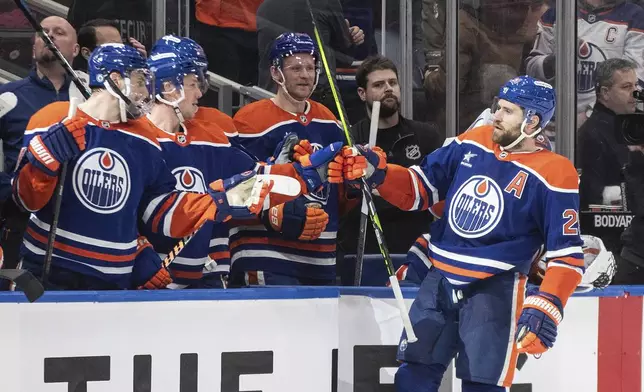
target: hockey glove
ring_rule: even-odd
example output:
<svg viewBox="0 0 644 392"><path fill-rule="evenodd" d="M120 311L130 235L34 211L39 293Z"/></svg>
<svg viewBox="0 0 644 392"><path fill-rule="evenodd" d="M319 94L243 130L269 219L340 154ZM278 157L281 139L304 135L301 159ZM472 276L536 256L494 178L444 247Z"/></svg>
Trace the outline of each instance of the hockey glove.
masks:
<svg viewBox="0 0 644 392"><path fill-rule="evenodd" d="M325 182L336 183L341 183L343 180L341 169L343 160L340 154L343 142L335 142L324 148L311 154L301 155L295 164L294 162L294 168L306 184L308 192L314 192L319 190Z"/></svg>
<svg viewBox="0 0 644 392"><path fill-rule="evenodd" d="M329 221L329 216L321 207L318 203L312 202L307 202L303 197L274 207L264 212L263 217L264 224L271 230L281 233L285 239L293 240L312 241L318 239L321 234L325 229Z"/></svg>
<svg viewBox="0 0 644 392"><path fill-rule="evenodd" d="M256 172L252 171L248 171L225 180L218 180L210 184L208 192L213 199L216 207L214 221L219 223L227 221L231 219L247 219L259 214L262 210L265 198L267 197L273 185L272 181L268 183L257 181Z"/></svg>
<svg viewBox="0 0 644 392"><path fill-rule="evenodd" d="M296 133L288 133L277 146L273 154L273 156L269 159L269 163L274 164L280 164L289 163L294 161L293 156L293 149L300 141Z"/></svg>
<svg viewBox="0 0 644 392"><path fill-rule="evenodd" d="M531 295L526 298L524 303L522 312L519 319L517 329L517 348L519 353L535 354L539 354L543 353L552 347L556 339L557 333L557 327L561 322L563 318L563 309L561 301L555 296L551 294L539 291L535 295Z"/></svg>
<svg viewBox="0 0 644 392"><path fill-rule="evenodd" d="M85 127L89 121L85 118L77 117L50 127L48 131L31 139L28 149L27 157L30 163L48 175L53 176L57 175L61 164L74 158L86 149L85 132Z"/></svg>
<svg viewBox="0 0 644 392"><path fill-rule="evenodd" d="M383 183L385 178L387 161L386 160L386 154L381 148L377 147L370 148L360 145L356 145L352 148L346 146L341 153L344 158L343 169L343 174L345 179L351 187L359 187L361 182L359 178L364 177L367 183L373 190Z"/></svg>
<svg viewBox="0 0 644 392"><path fill-rule="evenodd" d="M132 272L132 285L138 289L146 289L150 290L157 289L165 289L168 284L172 283L171 277L168 271L162 264L162 260L145 237L141 236L137 239L137 247L136 256Z"/></svg>

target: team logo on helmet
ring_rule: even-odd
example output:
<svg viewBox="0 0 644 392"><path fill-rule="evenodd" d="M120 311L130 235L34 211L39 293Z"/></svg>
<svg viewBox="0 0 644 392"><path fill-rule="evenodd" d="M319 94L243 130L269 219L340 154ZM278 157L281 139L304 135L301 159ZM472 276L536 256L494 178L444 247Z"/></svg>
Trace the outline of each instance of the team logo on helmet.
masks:
<svg viewBox="0 0 644 392"><path fill-rule="evenodd" d="M479 238L491 232L498 224L503 213L504 205L501 189L494 180L486 176L476 175L464 182L459 188L452 199L449 209L449 215L448 222L453 231L465 238Z"/></svg>
<svg viewBox="0 0 644 392"><path fill-rule="evenodd" d="M171 170L177 182L176 186L178 190L200 193L205 193L207 189L206 183L203 174L196 168L188 166L182 166Z"/></svg>
<svg viewBox="0 0 644 392"><path fill-rule="evenodd" d="M588 41L580 40L580 44L578 47L577 82L577 89L579 93L586 93L595 91L596 69L597 65L607 59L607 57L600 47Z"/></svg>
<svg viewBox="0 0 644 392"><path fill-rule="evenodd" d="M129 169L126 161L121 155L114 151L106 148L94 148L82 155L75 166L73 172L73 188L77 197L85 207L94 212L102 214L109 214L120 211L128 200L131 188L131 183Z"/></svg>

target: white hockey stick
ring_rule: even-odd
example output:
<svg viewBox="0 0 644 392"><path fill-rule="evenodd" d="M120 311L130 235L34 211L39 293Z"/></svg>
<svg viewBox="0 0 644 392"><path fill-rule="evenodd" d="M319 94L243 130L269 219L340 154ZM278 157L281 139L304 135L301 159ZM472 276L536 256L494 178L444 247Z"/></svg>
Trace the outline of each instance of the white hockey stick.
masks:
<svg viewBox="0 0 644 392"><path fill-rule="evenodd" d="M0 94L0 119L16 107L17 103L17 99L16 95L12 92L7 92Z"/></svg>
<svg viewBox="0 0 644 392"><path fill-rule="evenodd" d="M282 175L272 174L258 174L256 177L258 182L264 182L273 181L273 186L270 193L274 193L293 197L298 196L301 192L301 187L300 183L297 179L290 177Z"/></svg>
<svg viewBox="0 0 644 392"><path fill-rule="evenodd" d="M362 198L362 202L357 245L358 247L356 253L356 262L354 278L354 286L360 286L361 284L364 257L366 242L366 235L369 213L366 198ZM368 143L371 148L375 146L376 144L378 128L380 107L381 103L380 101L374 101L372 107Z"/></svg>

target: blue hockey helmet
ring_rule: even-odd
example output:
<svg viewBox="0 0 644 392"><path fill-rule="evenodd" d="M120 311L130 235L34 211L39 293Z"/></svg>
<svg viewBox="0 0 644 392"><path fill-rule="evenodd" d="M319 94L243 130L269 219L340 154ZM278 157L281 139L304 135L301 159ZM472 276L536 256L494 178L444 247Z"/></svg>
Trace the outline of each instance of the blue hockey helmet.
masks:
<svg viewBox="0 0 644 392"><path fill-rule="evenodd" d="M308 34L300 33L283 33L275 39L270 54L270 61L272 65L278 67L282 65L282 62L285 57L294 55L298 53L304 53L312 55L315 59L317 64L319 59L319 55L314 42Z"/></svg>
<svg viewBox="0 0 644 392"><path fill-rule="evenodd" d="M555 90L550 84L535 79L527 75L513 78L501 87L498 98L511 102L519 106L524 110L527 121L534 115L539 116L539 128L543 129L549 122L552 118L555 112L556 103Z"/></svg>
<svg viewBox="0 0 644 392"><path fill-rule="evenodd" d="M121 44L111 43L96 47L90 56L88 62L89 84L90 88L99 88L104 87L104 82L112 72L116 72L125 78L132 70L148 70L146 60L139 51L132 47Z"/></svg>
<svg viewBox="0 0 644 392"><path fill-rule="evenodd" d="M171 48L166 46L155 46L148 59L148 65L155 78L155 89L157 93L157 99L166 90L164 86L169 81L175 89L183 93L184 81L185 76L192 74L197 77L200 91L204 91L205 82L202 70L195 62L187 58L181 56Z"/></svg>
<svg viewBox="0 0 644 392"><path fill-rule="evenodd" d="M201 68L203 73L205 74L208 68L208 61L203 48L195 41L186 37L179 37L172 35L166 35L156 41L151 52L167 52L170 48L181 56L194 61L197 66Z"/></svg>

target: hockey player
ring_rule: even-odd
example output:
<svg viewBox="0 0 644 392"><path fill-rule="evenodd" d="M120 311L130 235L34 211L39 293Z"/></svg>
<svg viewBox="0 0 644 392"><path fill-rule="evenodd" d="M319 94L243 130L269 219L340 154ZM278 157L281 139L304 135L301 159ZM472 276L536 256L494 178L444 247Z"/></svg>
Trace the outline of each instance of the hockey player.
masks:
<svg viewBox="0 0 644 392"><path fill-rule="evenodd" d="M231 253L231 279L233 284L240 285L256 284L261 285L325 285L335 283L335 259L338 219L342 209L348 206L341 186L329 183L322 191L302 197L292 202L273 208L263 215L264 225L240 227L231 231L230 243ZM242 107L234 117L240 143L261 160L271 157L287 134L294 134L300 139L307 139L314 150L335 142L343 141L344 137L335 117L326 107L309 99L317 83L320 70L318 52L311 38L305 34L285 33L276 38L271 53L271 76L279 87L275 98L262 100ZM312 236L307 235L307 231L316 231L321 234Z"/></svg>
<svg viewBox="0 0 644 392"><path fill-rule="evenodd" d="M556 94L549 84L524 76L510 80L501 89L493 126L478 127L462 134L455 141L426 157L422 164L408 169L386 163L383 156L360 146L363 156L354 157L351 149L345 149L345 178L350 180L365 173L368 182L386 200L402 209L411 210L432 208L444 200L444 217L431 224L428 254L433 267L428 271L410 311L410 316L419 340L410 344L403 334L397 356L402 363L396 374L395 381L397 392L437 391L445 369L458 352L455 375L461 378L464 392L484 392L503 391L511 385L518 352L541 354L553 346L565 304L579 283L583 273L584 264L578 225L578 178L574 166L567 159L537 146L534 138L554 115ZM548 266L540 290L524 299L526 280L532 261L544 244Z"/></svg>
<svg viewBox="0 0 644 392"><path fill-rule="evenodd" d="M42 132L32 134L25 157L27 161L14 181L14 198L17 205L32 213L24 242L23 266L37 275L42 274L42 262L54 207L53 191L63 162L69 161L50 275L50 288L71 289L121 289L130 287L133 262L137 249L137 222L169 237L181 237L190 233L207 221L223 222L233 218L247 218L260 211L272 184L256 182L254 173L247 173L210 184L203 194L175 191L176 180L165 164L155 132L147 122L129 119L142 115L153 91L145 59L133 48L119 44L99 46L92 54L89 61L90 85L94 91L90 99L79 106L78 111L73 117ZM315 164L294 166L304 180L300 180L304 190L309 181L319 185L323 182Z"/></svg>

